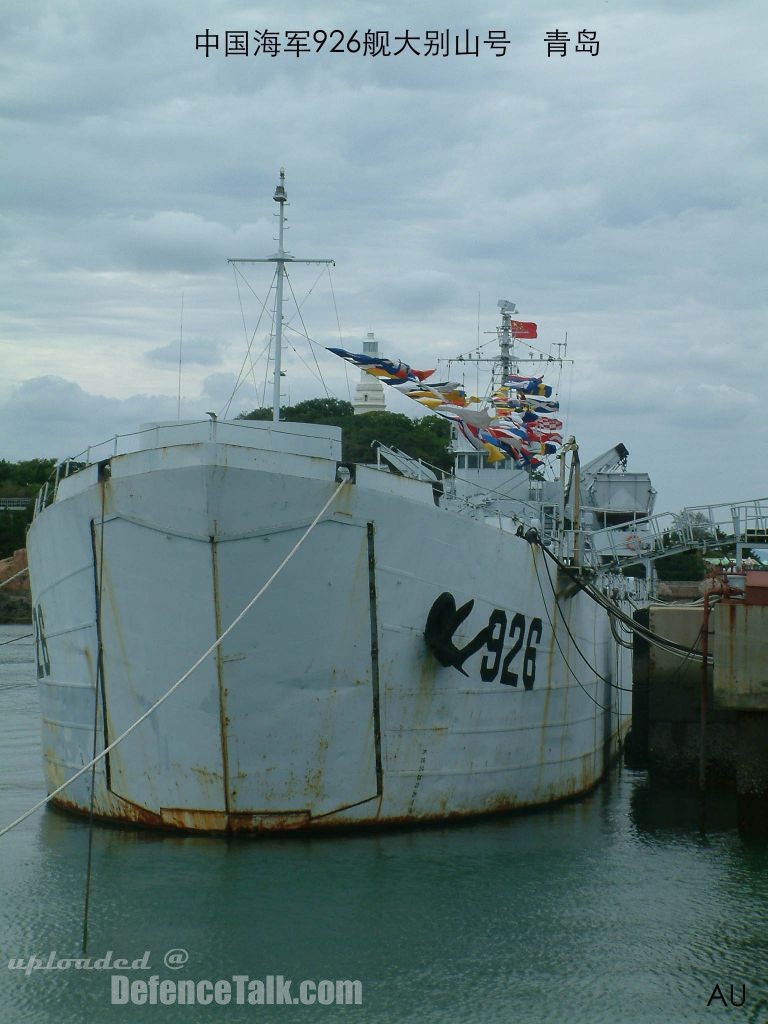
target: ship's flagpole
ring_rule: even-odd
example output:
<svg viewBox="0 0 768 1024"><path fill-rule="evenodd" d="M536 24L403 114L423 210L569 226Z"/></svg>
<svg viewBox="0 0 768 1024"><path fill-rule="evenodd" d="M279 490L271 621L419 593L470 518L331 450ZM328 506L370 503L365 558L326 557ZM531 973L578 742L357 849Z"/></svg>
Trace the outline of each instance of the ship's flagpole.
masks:
<svg viewBox="0 0 768 1024"><path fill-rule="evenodd" d="M251 263L272 262L277 264L277 282L276 286L274 383L273 392L273 422L277 423L280 419L280 390L283 311L283 282L286 262L299 263L336 265L333 259L297 259L284 249L284 226L285 222L284 209L287 199L285 184L285 170L281 167L279 182L275 189L273 199L280 205L279 220L278 251L275 255L264 258L241 258L229 259L228 263Z"/></svg>
<svg viewBox="0 0 768 1024"><path fill-rule="evenodd" d="M285 176L284 168L280 168L280 181L275 190L274 200L279 203L279 236L278 240L277 269L275 324L275 345L274 368L273 397L273 422L279 422L281 371L282 328L283 322L283 282L285 261L284 240L284 208L287 198L284 184Z"/></svg>

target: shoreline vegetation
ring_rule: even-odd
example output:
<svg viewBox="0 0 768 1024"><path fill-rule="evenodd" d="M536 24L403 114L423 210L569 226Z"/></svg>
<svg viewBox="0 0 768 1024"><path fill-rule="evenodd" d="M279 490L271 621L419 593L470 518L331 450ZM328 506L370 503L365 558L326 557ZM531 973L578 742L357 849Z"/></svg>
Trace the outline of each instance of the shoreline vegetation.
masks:
<svg viewBox="0 0 768 1024"><path fill-rule="evenodd" d="M36 459L15 462L0 459L0 583L14 576L26 567L26 533L32 518L35 496L51 475L56 464L55 459ZM31 600L28 574L24 574L0 588L0 624L31 624Z"/></svg>

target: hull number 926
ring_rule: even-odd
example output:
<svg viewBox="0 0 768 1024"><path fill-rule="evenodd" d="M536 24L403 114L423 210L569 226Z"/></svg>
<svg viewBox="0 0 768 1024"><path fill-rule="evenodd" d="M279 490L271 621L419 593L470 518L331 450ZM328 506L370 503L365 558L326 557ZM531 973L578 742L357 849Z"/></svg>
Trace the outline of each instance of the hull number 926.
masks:
<svg viewBox="0 0 768 1024"><path fill-rule="evenodd" d="M468 675L463 665L474 653L484 650L480 665L480 677L485 682L494 682L515 687L521 682L525 690L531 690L535 684L537 650L542 637L543 622L539 617L527 618L521 611L510 615L502 609L493 609L485 626L462 648L456 647L453 638L456 631L472 610L475 601L469 601L458 609L452 594L446 592L440 595L433 604L428 615L424 633L425 642L440 663L446 667L451 666Z"/></svg>
<svg viewBox="0 0 768 1024"><path fill-rule="evenodd" d="M491 613L486 631L485 645L488 653L482 659L480 670L481 679L486 682L491 682L497 679L503 685L517 686L521 676L525 690L533 689L535 678L537 648L542 636L542 620L534 617L527 625L526 617L518 612L510 619L508 636L513 645L505 652L505 644L507 637L507 615L503 610L494 609ZM522 666L519 657L525 643L525 647L522 655Z"/></svg>

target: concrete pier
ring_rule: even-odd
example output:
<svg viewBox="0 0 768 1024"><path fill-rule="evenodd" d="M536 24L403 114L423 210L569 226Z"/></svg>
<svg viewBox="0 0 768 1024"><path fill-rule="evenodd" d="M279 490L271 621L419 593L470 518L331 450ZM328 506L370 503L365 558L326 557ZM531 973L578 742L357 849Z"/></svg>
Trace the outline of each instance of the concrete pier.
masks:
<svg viewBox="0 0 768 1024"><path fill-rule="evenodd" d="M706 789L727 789L737 794L740 824L748 831L768 832L768 573L748 573L745 588L709 595L710 611L705 613L704 602L671 605L655 604L636 613L636 619L656 634L698 651L708 650L714 662L704 670L701 661L677 656L636 635L634 640L633 721L629 761L633 767L647 767L652 780L669 779Z"/></svg>

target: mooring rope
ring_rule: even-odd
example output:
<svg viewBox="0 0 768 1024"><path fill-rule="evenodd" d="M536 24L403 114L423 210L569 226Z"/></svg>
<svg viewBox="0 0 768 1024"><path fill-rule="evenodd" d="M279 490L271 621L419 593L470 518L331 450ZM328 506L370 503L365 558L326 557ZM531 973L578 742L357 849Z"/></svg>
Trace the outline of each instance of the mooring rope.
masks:
<svg viewBox="0 0 768 1024"><path fill-rule="evenodd" d="M339 485L311 522L304 533L266 582L250 600L234 620L220 636L175 683L118 737L62 784L8 825L0 829L0 838L31 816L84 774L113 750L173 694L200 665L214 652L265 592L296 553L349 480L345 478Z"/></svg>
<svg viewBox="0 0 768 1024"><path fill-rule="evenodd" d="M10 577L0 582L0 588L11 582L28 571L28 567L25 567Z"/></svg>
<svg viewBox="0 0 768 1024"><path fill-rule="evenodd" d="M17 642L21 640L33 637L34 633L25 634L0 642L0 646L6 645L12 643Z"/></svg>

